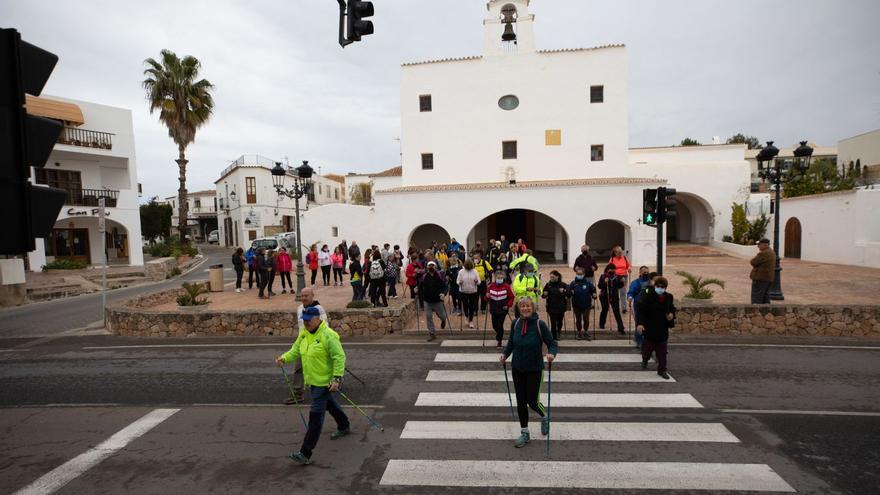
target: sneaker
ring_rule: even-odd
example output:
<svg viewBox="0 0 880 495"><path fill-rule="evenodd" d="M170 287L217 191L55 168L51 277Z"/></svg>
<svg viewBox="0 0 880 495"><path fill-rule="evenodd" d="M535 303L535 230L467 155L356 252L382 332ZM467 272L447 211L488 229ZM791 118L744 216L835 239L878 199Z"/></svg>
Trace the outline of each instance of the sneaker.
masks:
<svg viewBox="0 0 880 495"><path fill-rule="evenodd" d="M592 339L592 338L588 332L585 332L584 335L584 340L589 341L593 340Z"/></svg>
<svg viewBox="0 0 880 495"><path fill-rule="evenodd" d="M286 289L283 289L282 292L282 294L286 294L287 293Z"/></svg>
<svg viewBox="0 0 880 495"><path fill-rule="evenodd" d="M522 432L520 436L515 442L515 447L517 448L521 448L525 446L530 440L530 436L528 432Z"/></svg>
<svg viewBox="0 0 880 495"><path fill-rule="evenodd" d="M660 376L664 379L669 380L670 378L669 374L665 371L659 371L658 374Z"/></svg>
<svg viewBox="0 0 880 495"><path fill-rule="evenodd" d="M241 289L239 288L238 288L234 291L237 293L241 293Z"/></svg>
<svg viewBox="0 0 880 495"><path fill-rule="evenodd" d="M349 428L345 428L347 429L338 429L332 433L331 432L330 438L331 440L335 440L343 437L346 436L351 433L351 429Z"/></svg>
<svg viewBox="0 0 880 495"><path fill-rule="evenodd" d="M442 319L444 320L441 320L441 329L445 329L447 324L447 320L446 319Z"/></svg>
<svg viewBox="0 0 880 495"><path fill-rule="evenodd" d="M297 451L290 454L288 457L293 460L303 465L307 465L311 464L311 460L307 457L301 452Z"/></svg>
<svg viewBox="0 0 880 495"><path fill-rule="evenodd" d="M428 338L425 340L428 342L430 342L436 339L435 335L433 334L429 334Z"/></svg>
<svg viewBox="0 0 880 495"><path fill-rule="evenodd" d="M549 435L550 427L550 419L546 417L541 420L541 431L542 435L546 436Z"/></svg>
<svg viewBox="0 0 880 495"><path fill-rule="evenodd" d="M646 370L648 365L648 361L643 360L641 364L641 368L642 370Z"/></svg>
<svg viewBox="0 0 880 495"><path fill-rule="evenodd" d="M501 341L497 341L496 348L496 350L501 350L502 348L502 343Z"/></svg>
<svg viewBox="0 0 880 495"><path fill-rule="evenodd" d="M473 322L469 322L468 324L468 328L473 329L475 328L475 326Z"/></svg>

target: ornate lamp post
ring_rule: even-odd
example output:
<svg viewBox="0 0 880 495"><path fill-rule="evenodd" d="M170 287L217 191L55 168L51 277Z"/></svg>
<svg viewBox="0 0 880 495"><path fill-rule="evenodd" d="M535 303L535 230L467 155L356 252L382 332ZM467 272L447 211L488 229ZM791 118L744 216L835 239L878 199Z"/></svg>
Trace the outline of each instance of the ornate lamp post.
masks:
<svg viewBox="0 0 880 495"><path fill-rule="evenodd" d="M273 178L273 184L278 195L294 199L295 203L296 227L296 252L297 259L296 268L297 290L297 300L301 297L302 290L305 288L305 278L301 248L302 244L301 239L300 217L299 210L299 199L308 194L312 184L313 169L308 165L308 161L304 160L302 165L295 169L296 173L293 186L288 189L284 189L284 183L287 172L280 162L276 162L275 166L271 171Z"/></svg>
<svg viewBox="0 0 880 495"><path fill-rule="evenodd" d="M768 141L767 146L760 151L756 157L758 164L758 176L765 182L769 181L775 188L774 213L774 249L776 257L775 268L775 276L768 295L771 300L785 300L781 287L781 265L779 236L780 232L780 214L781 184L794 177L793 173L802 174L808 169L813 149L807 145L807 141L801 141L799 147L793 151L794 158L791 163L791 170L783 160L777 158L779 150L773 145L773 141Z"/></svg>

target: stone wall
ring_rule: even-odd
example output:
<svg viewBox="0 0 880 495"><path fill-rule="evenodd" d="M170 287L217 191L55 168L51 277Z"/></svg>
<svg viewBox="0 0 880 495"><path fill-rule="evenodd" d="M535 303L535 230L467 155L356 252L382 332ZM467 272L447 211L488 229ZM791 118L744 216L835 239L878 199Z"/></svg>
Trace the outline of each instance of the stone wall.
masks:
<svg viewBox="0 0 880 495"><path fill-rule="evenodd" d="M262 311L258 312L243 310L212 310L210 305L167 311L156 310L150 308L175 300L182 290L174 289L142 296L108 305L106 310L108 330L117 335L144 337L227 336L265 336L270 335L293 336L296 314L295 309ZM415 315L415 307L412 301L402 301L402 306L385 308L348 309L328 312L328 318L333 329L343 336L361 335L378 336L401 331Z"/></svg>
<svg viewBox="0 0 880 495"><path fill-rule="evenodd" d="M160 258L146 262L144 266L146 277L154 281L158 281L165 280L177 265L175 258L169 257Z"/></svg>
<svg viewBox="0 0 880 495"><path fill-rule="evenodd" d="M710 305L691 305L684 303L678 311L676 332L693 334L744 335L780 335L866 337L880 338L880 306L792 305L775 304L767 305L736 305L730 304Z"/></svg>

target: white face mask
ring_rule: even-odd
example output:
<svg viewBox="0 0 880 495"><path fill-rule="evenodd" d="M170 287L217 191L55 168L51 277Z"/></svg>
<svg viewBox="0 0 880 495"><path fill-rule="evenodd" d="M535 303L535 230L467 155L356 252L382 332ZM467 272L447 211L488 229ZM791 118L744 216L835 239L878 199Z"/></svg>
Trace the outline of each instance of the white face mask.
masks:
<svg viewBox="0 0 880 495"><path fill-rule="evenodd" d="M655 292L659 295L661 295L665 293L666 289L662 287L655 287Z"/></svg>
<svg viewBox="0 0 880 495"><path fill-rule="evenodd" d="M495 280L497 284L502 284L504 282L504 278L496 278Z"/></svg>

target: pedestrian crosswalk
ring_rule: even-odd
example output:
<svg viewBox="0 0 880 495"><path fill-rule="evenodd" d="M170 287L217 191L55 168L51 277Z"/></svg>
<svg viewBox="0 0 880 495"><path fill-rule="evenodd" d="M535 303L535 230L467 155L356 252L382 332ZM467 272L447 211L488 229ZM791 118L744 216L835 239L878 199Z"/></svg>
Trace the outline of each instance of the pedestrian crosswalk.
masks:
<svg viewBox="0 0 880 495"><path fill-rule="evenodd" d="M468 352L471 348L483 346L480 340L445 340L433 361L438 369L427 370L425 388L416 395L415 410L429 412L430 421L407 421L399 437L410 446L400 452L422 452L430 456L432 442L455 441L475 448L455 449L451 452L474 452L464 458L411 458L391 455L379 485L426 489L418 493L431 493L430 487L568 488L602 490L648 490L790 492L796 491L766 463L717 462L726 450L709 448L715 457L702 462L676 462L658 456L659 443L645 450L642 458L633 458L632 449L606 460L587 457L588 461L571 458L573 452L590 452L598 449L562 449L564 458L544 457L544 448L533 449L535 459L511 459L509 454L487 455L486 442L507 441L513 451L513 440L521 433L518 421L500 421L497 412L511 407L511 399L504 387L505 375L495 352ZM563 445L604 441L606 451L625 448L626 442L666 442L676 445L739 445L741 440L722 423L694 421L695 414L705 409L690 393L681 393L681 381L659 377L655 372L638 370L641 357L624 349L633 345L625 340L561 341L561 349L554 363L553 382L561 384L559 392L552 392L553 419L549 441ZM571 420L571 414L594 413L602 420L613 407L630 411L638 418L631 421ZM530 432L533 442L545 440L533 412ZM666 411L676 412L675 421L644 421L643 415L652 419ZM548 401L546 387L540 397L545 406ZM448 391L457 384L461 387L456 391Z"/></svg>

